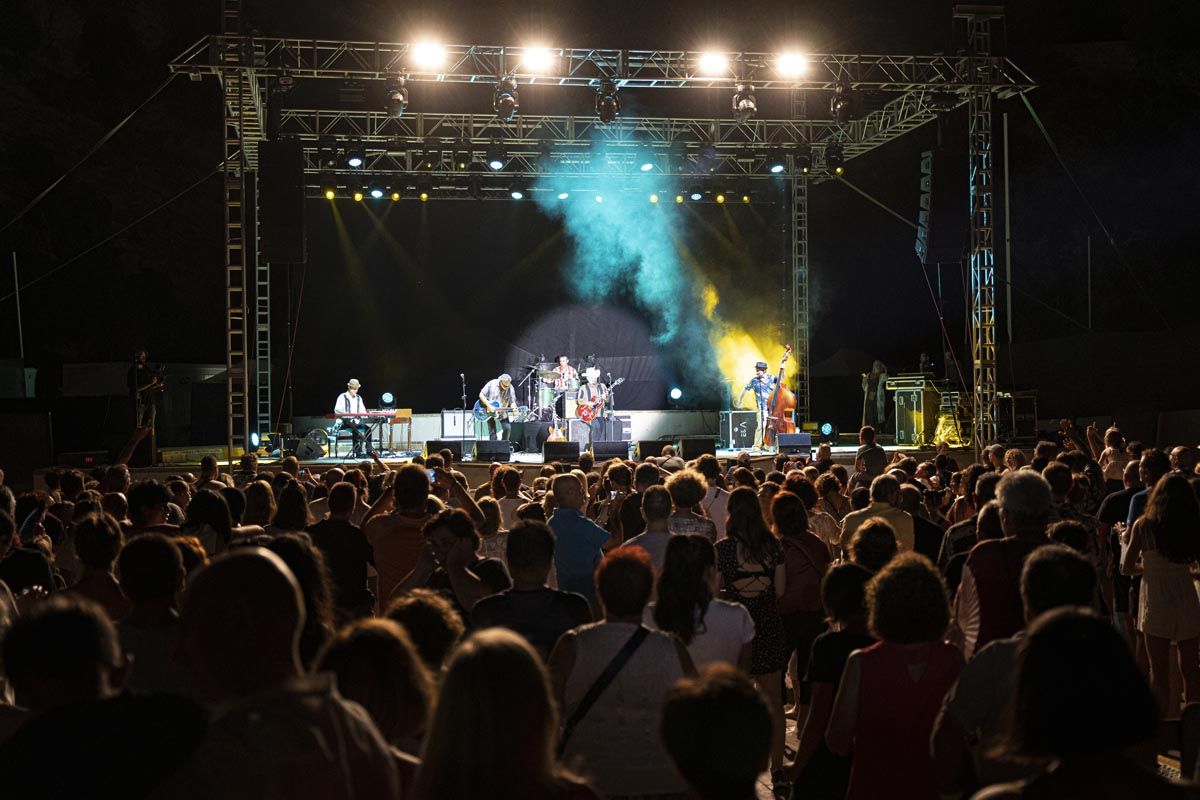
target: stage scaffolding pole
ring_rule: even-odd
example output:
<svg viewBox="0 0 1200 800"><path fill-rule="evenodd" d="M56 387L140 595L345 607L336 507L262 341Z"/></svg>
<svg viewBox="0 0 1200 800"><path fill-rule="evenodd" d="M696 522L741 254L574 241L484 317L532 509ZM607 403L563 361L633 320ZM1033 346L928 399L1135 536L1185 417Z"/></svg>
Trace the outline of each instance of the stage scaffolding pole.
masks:
<svg viewBox="0 0 1200 800"><path fill-rule="evenodd" d="M796 404L794 419L798 427L811 419L811 400L809 375L810 361L810 341L808 231L808 181L794 154L789 160L791 190L792 304L792 343L795 352L796 366L794 389ZM792 103L793 119L804 119L807 115L807 100L805 90L797 88L793 90Z"/></svg>
<svg viewBox="0 0 1200 800"><path fill-rule="evenodd" d="M991 57L991 25L993 20L1003 18L999 8L980 6L956 6L955 18L965 20L969 58L973 64L970 74L975 81L968 90L970 234L970 326L973 369L975 432L974 441L976 452L998 439L998 390L997 379L993 189L993 95L994 63Z"/></svg>

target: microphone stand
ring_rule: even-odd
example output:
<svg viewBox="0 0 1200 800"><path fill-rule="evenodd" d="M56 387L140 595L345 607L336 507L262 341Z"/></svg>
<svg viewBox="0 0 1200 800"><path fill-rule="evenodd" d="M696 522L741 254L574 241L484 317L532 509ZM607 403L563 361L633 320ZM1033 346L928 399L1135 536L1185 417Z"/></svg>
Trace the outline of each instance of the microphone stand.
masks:
<svg viewBox="0 0 1200 800"><path fill-rule="evenodd" d="M467 397L465 378L465 373L460 373L461 393L461 416L460 441L466 439Z"/></svg>

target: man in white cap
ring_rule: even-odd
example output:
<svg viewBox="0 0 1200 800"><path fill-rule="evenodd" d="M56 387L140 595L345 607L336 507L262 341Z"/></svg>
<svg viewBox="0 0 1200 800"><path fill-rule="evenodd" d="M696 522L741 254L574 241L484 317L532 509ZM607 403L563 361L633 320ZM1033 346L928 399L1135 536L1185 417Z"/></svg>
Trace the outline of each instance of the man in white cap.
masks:
<svg viewBox="0 0 1200 800"><path fill-rule="evenodd" d="M770 366L764 361L758 361L755 365L755 376L748 381L743 388L733 408L742 408L742 403L747 393L752 392L755 398L758 415L755 437L755 448L763 446L763 439L768 423L769 412L768 407L771 395L777 384L777 377L766 372Z"/></svg>
<svg viewBox="0 0 1200 800"><path fill-rule="evenodd" d="M347 390L340 395L335 402L334 413L341 415L364 413L368 410L363 400L358 394L361 384L356 378L351 378L347 384ZM352 434L352 452L351 457L360 457L365 455L362 447L363 435L367 429L361 418L341 417L342 427L349 428Z"/></svg>
<svg viewBox="0 0 1200 800"><path fill-rule="evenodd" d="M489 410L486 424L490 439L497 439L497 421L501 428L505 439L509 439L511 426L508 411L517 411L517 402L515 392L512 386L512 379L509 374L505 373L486 383L480 391L479 398L482 408Z"/></svg>

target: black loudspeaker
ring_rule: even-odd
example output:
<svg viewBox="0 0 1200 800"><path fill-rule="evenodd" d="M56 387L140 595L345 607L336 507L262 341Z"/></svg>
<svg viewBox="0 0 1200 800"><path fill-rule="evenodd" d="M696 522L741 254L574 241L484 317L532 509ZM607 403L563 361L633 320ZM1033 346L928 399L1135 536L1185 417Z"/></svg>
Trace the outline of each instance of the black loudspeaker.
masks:
<svg viewBox="0 0 1200 800"><path fill-rule="evenodd" d="M681 458L686 461L695 459L706 454L716 455L717 440L715 438L703 437L689 437L680 439L678 452Z"/></svg>
<svg viewBox="0 0 1200 800"><path fill-rule="evenodd" d="M593 454L596 462L600 462L608 459L617 458L623 460L629 458L629 442L625 441L593 441L591 448Z"/></svg>
<svg viewBox="0 0 1200 800"><path fill-rule="evenodd" d="M259 143L259 168L258 179L260 222L260 258L269 263L301 263L305 261L304 193L304 160L302 143L297 140L263 141Z"/></svg>
<svg viewBox="0 0 1200 800"><path fill-rule="evenodd" d="M461 462L463 455L463 442L460 440L431 440L426 442L426 456L436 454L443 449L449 449L453 454L455 462Z"/></svg>
<svg viewBox="0 0 1200 800"><path fill-rule="evenodd" d="M543 460L545 464L555 461L573 463L578 463L580 452L580 443L571 441L559 442L546 441L543 445Z"/></svg>
<svg viewBox="0 0 1200 800"><path fill-rule="evenodd" d="M797 454L810 456L812 449L812 436L810 432L799 432L795 433L777 433L777 442L778 452L782 454Z"/></svg>
<svg viewBox="0 0 1200 800"><path fill-rule="evenodd" d="M312 460L319 459L325 456L328 439L326 430L321 429L313 429L296 445L295 456L300 460Z"/></svg>
<svg viewBox="0 0 1200 800"><path fill-rule="evenodd" d="M513 442L506 440L485 440L474 441L474 460L478 462L510 462L513 450Z"/></svg>
<svg viewBox="0 0 1200 800"><path fill-rule="evenodd" d="M637 443L637 453L639 460L643 460L649 457L661 457L663 448L674 443L668 440L657 439L655 440L639 440Z"/></svg>

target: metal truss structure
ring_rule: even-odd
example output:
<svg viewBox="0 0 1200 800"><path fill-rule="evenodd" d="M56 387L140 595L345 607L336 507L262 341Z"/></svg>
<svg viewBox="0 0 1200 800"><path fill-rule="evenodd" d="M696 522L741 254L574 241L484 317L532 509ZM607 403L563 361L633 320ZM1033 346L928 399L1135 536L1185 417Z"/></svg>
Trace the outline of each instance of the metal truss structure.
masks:
<svg viewBox="0 0 1200 800"><path fill-rule="evenodd" d="M252 421L260 433L271 429L269 265L258 261L255 234L245 248L247 212L243 199L257 167L258 145L269 134L303 142L307 192L314 196L331 181L384 182L402 192L418 181L434 198L466 196L474 166L489 147L504 147L504 178L531 180L547 173L577 177L620 172L638 179L637 161L654 158L657 180L751 181L772 178L791 182L792 336L797 358L797 418L809 420L808 183L830 178L825 156L836 145L847 163L960 106L968 106L971 132L972 334L978 436L995 436L994 254L991 243L991 101L1033 89L1035 83L1010 60L991 54L990 25L1000 14L996 8L957 6L954 18L967 21L969 48L963 55L808 54L801 75L786 74L796 63L768 53L534 48L478 45L445 45L440 66L423 66L416 44L241 36L241 0L223 0L222 34L202 38L172 61L169 69L196 79L214 75L222 85L225 114L226 339L228 378L228 449L246 448ZM519 84L597 90L605 80L619 89L732 91L738 82L752 83L756 92L789 91L790 119L653 117L622 117L606 124L593 116L517 115L508 122L491 113L444 113L420 109L420 93L414 91L412 106L399 115L365 104L290 105L288 89L299 81L479 84L491 87L507 76ZM862 101L853 116L839 120L828 110L811 115L839 85ZM328 152L351 146L366 150L361 170L331 170ZM255 269L254 326L248 329L247 269ZM765 162L784 157L788 166L783 175L768 175ZM254 370L247 358L253 333ZM250 384L253 379L255 403L250 413Z"/></svg>

